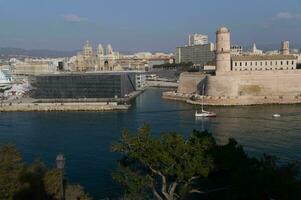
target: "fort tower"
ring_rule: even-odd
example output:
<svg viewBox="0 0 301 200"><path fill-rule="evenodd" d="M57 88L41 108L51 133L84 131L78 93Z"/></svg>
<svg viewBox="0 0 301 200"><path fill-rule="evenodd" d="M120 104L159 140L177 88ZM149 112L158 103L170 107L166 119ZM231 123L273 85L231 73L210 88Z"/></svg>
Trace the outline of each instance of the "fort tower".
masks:
<svg viewBox="0 0 301 200"><path fill-rule="evenodd" d="M216 33L216 73L225 72L231 71L231 63L230 44L230 31L225 27L221 27Z"/></svg>

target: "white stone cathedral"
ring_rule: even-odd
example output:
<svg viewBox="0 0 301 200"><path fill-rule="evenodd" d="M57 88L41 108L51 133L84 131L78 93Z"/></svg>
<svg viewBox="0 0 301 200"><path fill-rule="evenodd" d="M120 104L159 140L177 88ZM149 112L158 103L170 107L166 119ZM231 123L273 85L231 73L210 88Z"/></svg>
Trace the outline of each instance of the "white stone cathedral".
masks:
<svg viewBox="0 0 301 200"><path fill-rule="evenodd" d="M79 53L76 57L74 64L74 67L73 67L75 71L119 71L120 67L117 62L119 58L119 54L118 52L114 52L112 47L109 43L104 49L100 43L97 48L96 53L93 52L93 48L89 41L87 41L83 48L83 51Z"/></svg>

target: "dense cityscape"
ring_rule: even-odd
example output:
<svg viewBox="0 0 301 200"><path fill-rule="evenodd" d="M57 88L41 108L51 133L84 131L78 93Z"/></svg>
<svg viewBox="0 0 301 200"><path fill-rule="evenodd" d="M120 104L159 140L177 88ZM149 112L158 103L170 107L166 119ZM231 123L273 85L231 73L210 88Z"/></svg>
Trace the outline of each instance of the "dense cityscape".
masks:
<svg viewBox="0 0 301 200"><path fill-rule="evenodd" d="M0 3L0 25L4 28L0 38L0 200L76 200L109 199L132 200L153 199L160 200L229 199L233 200L250 199L301 199L300 163L301 159L301 45L299 24L301 16L294 8L301 8L301 3L296 0L289 0L284 8L284 2L264 2L257 0L247 4L234 0L236 6L232 7L223 1L217 8L222 12L207 16L214 11L212 2L206 2L208 10L200 11L203 4L197 1L188 5L179 0L172 4L156 1L156 8L148 2L122 3L117 6L110 2L103 3L108 9L101 12L94 8L101 3L93 0L89 3L75 2L71 5L67 0L62 0L60 8L53 7L54 3L31 0L27 4L12 0L18 3L12 12L11 2ZM25 12L22 7L36 10L36 14ZM273 9L267 11L271 3L275 4ZM235 13L237 9L241 16L240 20ZM251 15L256 8L259 14ZM166 10L174 11L167 15ZM14 16L15 10L21 12ZM222 7L228 8L228 14ZM34 23L26 22L30 18ZM111 9L116 13L111 16Z"/></svg>

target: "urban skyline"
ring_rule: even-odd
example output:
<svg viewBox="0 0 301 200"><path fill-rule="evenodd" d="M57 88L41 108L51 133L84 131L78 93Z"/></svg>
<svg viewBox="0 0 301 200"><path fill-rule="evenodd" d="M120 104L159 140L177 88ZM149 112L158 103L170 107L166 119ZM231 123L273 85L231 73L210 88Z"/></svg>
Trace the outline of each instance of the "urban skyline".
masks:
<svg viewBox="0 0 301 200"><path fill-rule="evenodd" d="M91 0L86 1L76 0L63 0L45 1L29 0L25 2L19 0L5 1L1 0L0 5L0 24L2 28L0 35L0 47L15 47L31 49L75 50L81 47L82 42L88 39L93 43L110 43L122 51L160 51L173 52L175 47L186 44L188 34L196 33L209 34L209 41L213 41L216 28L222 25L227 25L233 33L233 43L250 46L254 41L258 44L273 45L282 40L289 40L294 44L301 44L301 40L298 36L301 30L297 24L301 21L301 3L297 0L291 0L286 2L271 0L263 1L241 2L236 0L226 1L211 1L204 2L192 0L188 3L183 1L177 0L170 2L162 2L157 0L150 2L133 0L129 3L117 0L108 2Z"/></svg>

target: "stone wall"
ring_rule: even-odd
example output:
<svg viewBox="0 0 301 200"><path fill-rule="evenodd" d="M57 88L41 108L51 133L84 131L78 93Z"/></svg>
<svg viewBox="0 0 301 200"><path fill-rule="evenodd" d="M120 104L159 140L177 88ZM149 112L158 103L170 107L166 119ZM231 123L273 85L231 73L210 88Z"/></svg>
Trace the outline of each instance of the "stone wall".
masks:
<svg viewBox="0 0 301 200"><path fill-rule="evenodd" d="M207 79L207 77L205 74L196 72L192 73L188 72L183 72L185 73L181 73L179 81L178 93L190 94L195 93L200 94L202 91L203 84L205 84Z"/></svg>
<svg viewBox="0 0 301 200"><path fill-rule="evenodd" d="M282 71L274 71L244 72L232 72L219 74L218 76L212 76L208 77L208 85L207 96L228 96L232 97L243 96L301 96L301 70L284 70Z"/></svg>
<svg viewBox="0 0 301 200"><path fill-rule="evenodd" d="M91 103L87 102L88 103L2 103L0 106L0 112L51 112L56 111L54 112L82 111L87 111L98 112L105 111L124 110L128 110L130 107L130 105L117 105L117 103L113 102L109 103L101 102L95 102Z"/></svg>

